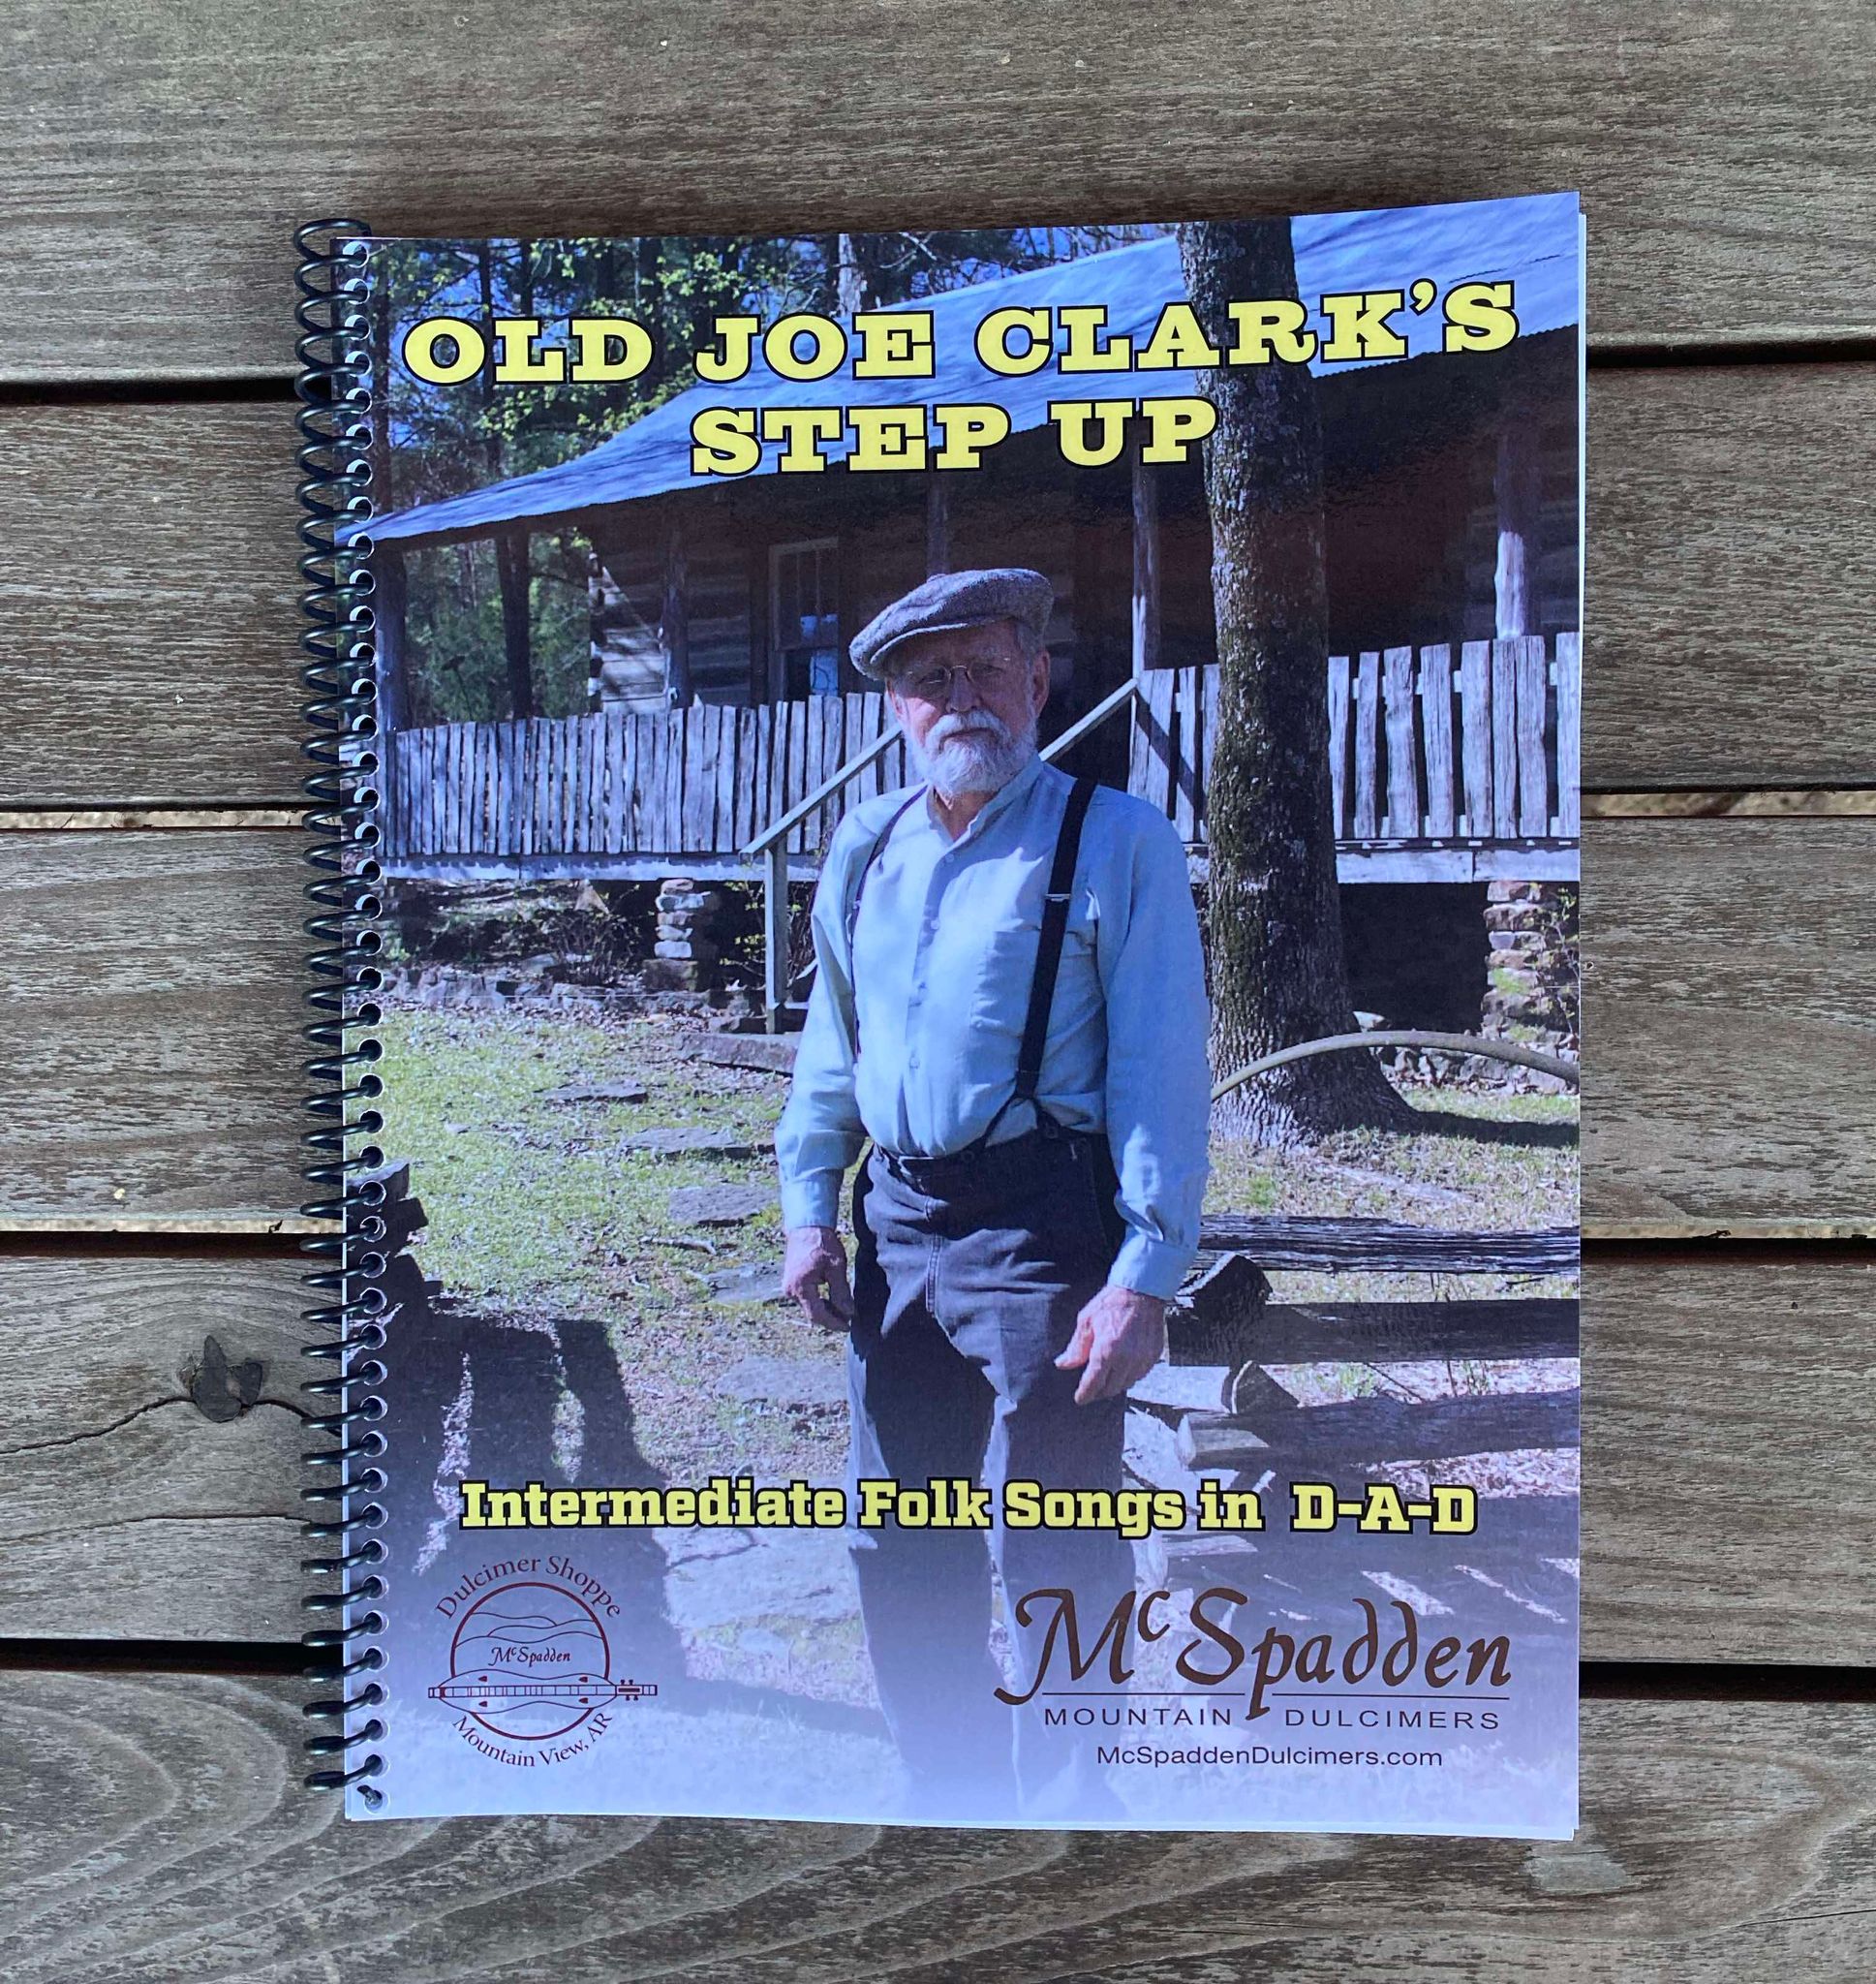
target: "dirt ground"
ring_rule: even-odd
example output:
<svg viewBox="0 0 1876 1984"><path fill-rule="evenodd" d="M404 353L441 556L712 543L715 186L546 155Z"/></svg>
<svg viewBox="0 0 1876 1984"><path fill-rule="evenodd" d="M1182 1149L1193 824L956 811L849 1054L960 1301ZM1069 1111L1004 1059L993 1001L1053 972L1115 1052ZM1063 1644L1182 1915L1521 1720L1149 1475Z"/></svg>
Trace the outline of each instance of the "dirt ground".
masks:
<svg viewBox="0 0 1876 1984"><path fill-rule="evenodd" d="M788 1088L785 1074L724 1068L695 1058L705 1029L690 1016L440 1009L391 1003L383 1025L386 1154L409 1159L430 1224L417 1245L423 1268L454 1301L509 1319L600 1322L621 1364L646 1459L675 1481L721 1472L838 1479L845 1439L839 1348L772 1297L783 1247L768 1145ZM1504 1228L1575 1224L1578 1171L1575 1099L1449 1087L1409 1092L1429 1119L1424 1133L1355 1132L1303 1156L1214 1145L1213 1209L1391 1217L1431 1226ZM1407 1366L1333 1365L1280 1375L1308 1404L1378 1391L1422 1398L1489 1390L1548 1388L1559 1380L1554 1367L1447 1362ZM1477 1296L1513 1290L1491 1277L1342 1275L1273 1277L1280 1299ZM1573 1456L1500 1456L1442 1476L1472 1479L1489 1492L1574 1489ZM691 1224L670 1209L674 1189L723 1184L766 1191L767 1205L727 1224ZM657 1154L626 1147L634 1136L676 1126L709 1132L754 1154ZM642 1086L644 1101L549 1100L570 1084ZM1523 1282L1519 1292L1569 1294L1570 1283Z"/></svg>

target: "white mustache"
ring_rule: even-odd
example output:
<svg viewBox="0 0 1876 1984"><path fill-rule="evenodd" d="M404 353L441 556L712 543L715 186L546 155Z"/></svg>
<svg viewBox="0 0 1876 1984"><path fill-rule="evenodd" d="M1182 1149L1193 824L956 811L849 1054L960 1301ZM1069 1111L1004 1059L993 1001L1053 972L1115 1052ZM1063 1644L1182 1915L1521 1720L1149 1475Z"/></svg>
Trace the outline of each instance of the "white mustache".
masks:
<svg viewBox="0 0 1876 1984"><path fill-rule="evenodd" d="M975 711L959 713L948 713L938 721L927 735L928 748L938 749L956 737L973 733L987 733L1001 745L1013 742L1013 731L991 711Z"/></svg>

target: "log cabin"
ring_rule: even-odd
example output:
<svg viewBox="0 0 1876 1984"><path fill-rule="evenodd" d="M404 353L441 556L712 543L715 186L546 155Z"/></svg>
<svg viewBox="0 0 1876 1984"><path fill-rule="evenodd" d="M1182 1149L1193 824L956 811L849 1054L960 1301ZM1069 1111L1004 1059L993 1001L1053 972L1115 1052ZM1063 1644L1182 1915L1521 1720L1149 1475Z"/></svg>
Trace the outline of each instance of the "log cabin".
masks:
<svg viewBox="0 0 1876 1984"><path fill-rule="evenodd" d="M846 659L846 642L875 612L932 572L985 564L1029 563L1054 581L1053 695L1042 734L1064 763L1143 794L1168 814L1203 862L1208 706L1216 693L1211 531L1199 455L1153 464L1134 438L1117 460L1091 469L1064 460L1050 405L1091 392L1190 397L1203 384L1191 370L1000 377L977 358L973 330L992 310L1104 304L1106 335L1144 341L1185 285L1172 234L919 299L933 315L936 375L916 388L900 379L785 380L757 357L741 381L693 386L574 460L372 521L384 709L389 714L384 858L393 876L638 878L813 871L842 807L905 778L884 699ZM1304 218L1292 230L1304 301L1381 287L1444 294L1463 281L1509 281L1521 328L1501 349L1448 348L1439 310L1397 312L1404 352L1392 359L1315 360L1323 441L1332 772L1339 868L1345 882L1482 886L1573 882L1577 874L1581 593L1580 220L1573 196L1541 196L1476 206ZM590 669L586 710L501 723L399 728L403 553L423 545L489 538L523 569L530 531L572 529L589 548ZM915 394L937 405L995 401L1012 429L973 472L778 473L777 450L736 478L696 473L692 423L706 409L905 403ZM509 614L507 638L527 641L523 616Z"/></svg>

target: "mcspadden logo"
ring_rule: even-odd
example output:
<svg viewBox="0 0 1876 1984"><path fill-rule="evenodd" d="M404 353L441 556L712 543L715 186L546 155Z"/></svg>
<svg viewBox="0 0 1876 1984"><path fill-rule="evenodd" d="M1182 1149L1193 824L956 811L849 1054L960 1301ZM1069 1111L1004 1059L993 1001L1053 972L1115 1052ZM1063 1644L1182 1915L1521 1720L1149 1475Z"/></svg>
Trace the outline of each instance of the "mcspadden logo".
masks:
<svg viewBox="0 0 1876 1984"><path fill-rule="evenodd" d="M429 1687L428 1696L457 1710L456 1730L471 1746L494 1759L524 1768L583 1754L611 1725L613 1705L657 1696L657 1684L613 1677L611 1649L597 1604L559 1581L517 1578L483 1591L460 1615L451 1644L449 1677ZM617 1606L596 1586L599 1601L616 1614Z"/></svg>

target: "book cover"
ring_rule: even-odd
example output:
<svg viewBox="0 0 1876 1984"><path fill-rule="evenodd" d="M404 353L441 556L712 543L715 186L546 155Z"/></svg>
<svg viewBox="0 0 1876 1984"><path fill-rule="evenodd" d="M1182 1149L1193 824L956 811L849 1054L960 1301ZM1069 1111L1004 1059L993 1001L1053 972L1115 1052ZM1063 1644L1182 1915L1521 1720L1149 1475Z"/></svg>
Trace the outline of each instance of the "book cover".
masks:
<svg viewBox="0 0 1876 1984"><path fill-rule="evenodd" d="M1578 1438L1577 935L1582 606L1583 234L1574 194L1243 221L734 237L338 240L347 313L331 385L350 423L339 554L369 804L346 859L373 926L348 976L345 1043L371 1064L346 1178L349 1287L332 1490L348 1808L357 1817L607 1811L919 1823L1568 1836L1576 1822Z"/></svg>

